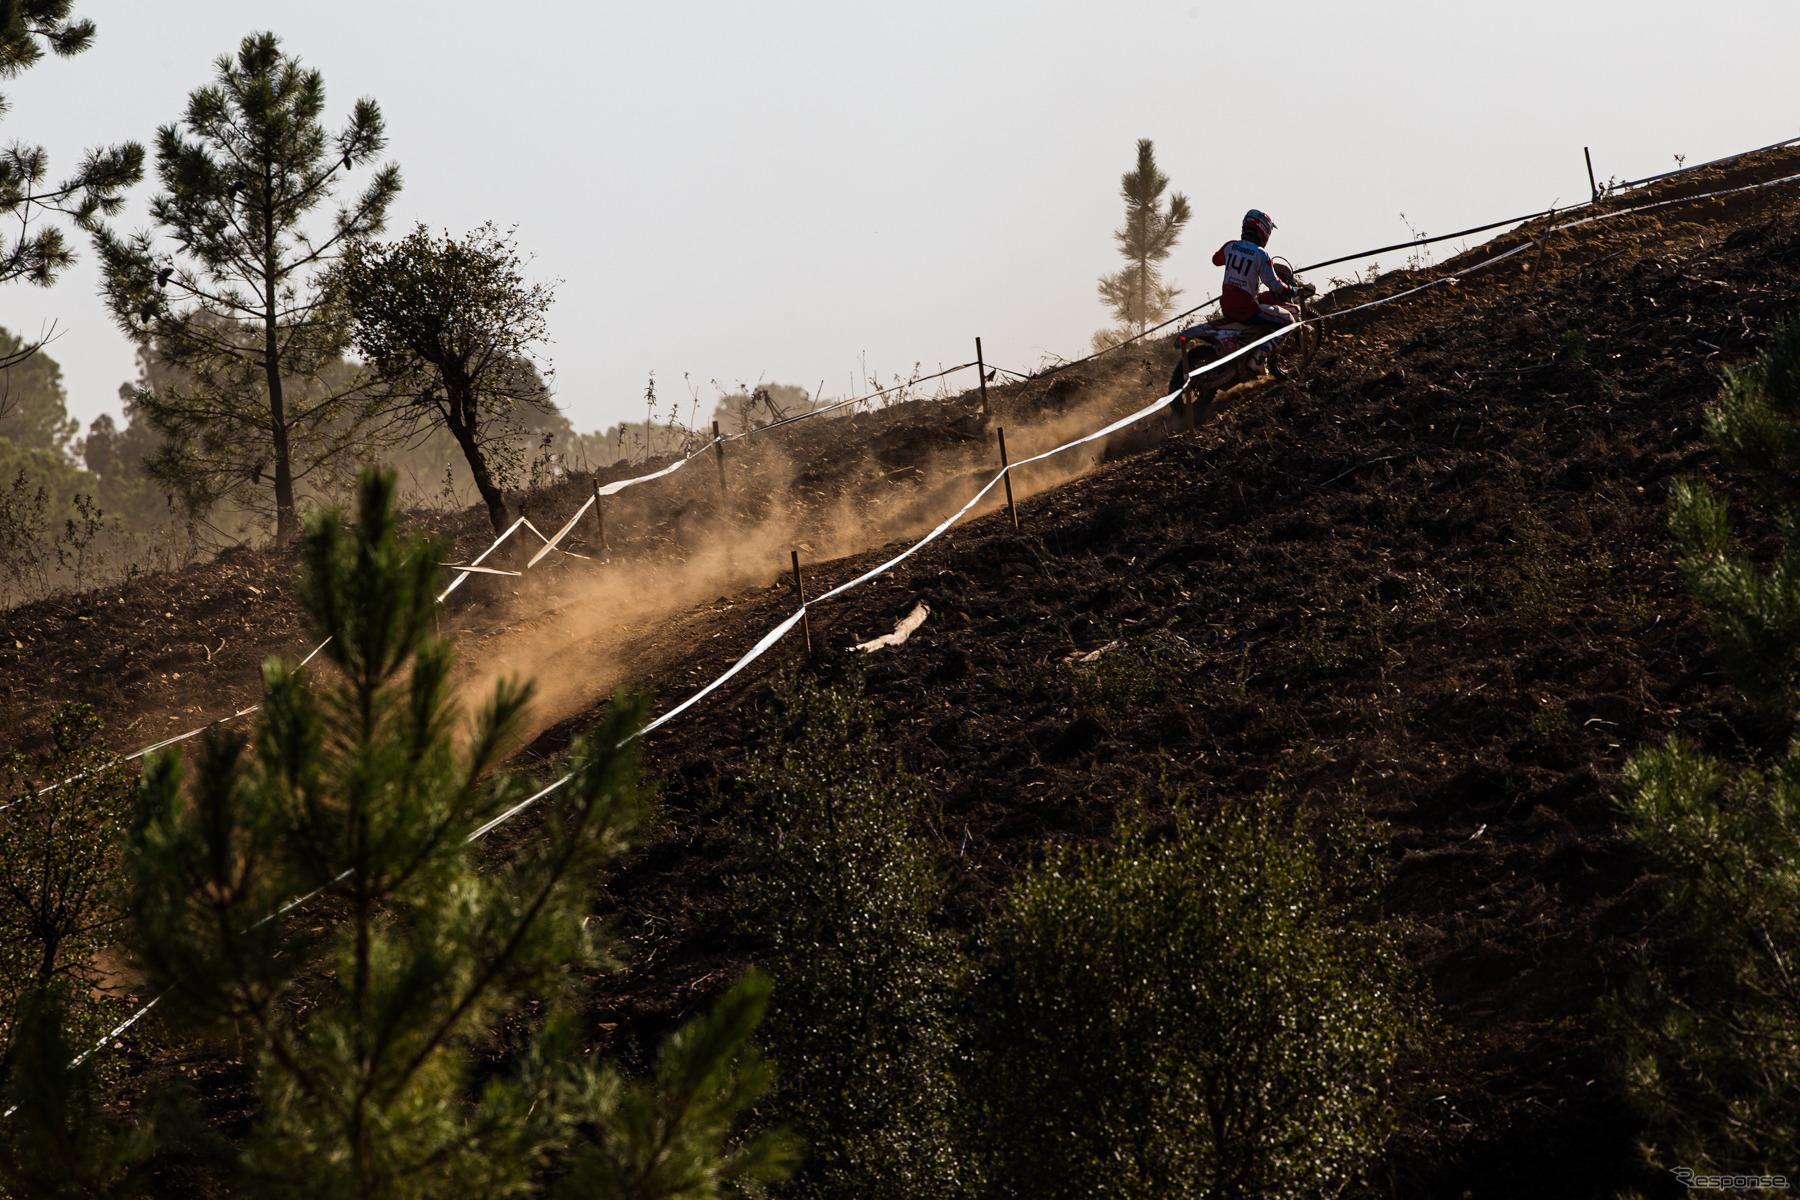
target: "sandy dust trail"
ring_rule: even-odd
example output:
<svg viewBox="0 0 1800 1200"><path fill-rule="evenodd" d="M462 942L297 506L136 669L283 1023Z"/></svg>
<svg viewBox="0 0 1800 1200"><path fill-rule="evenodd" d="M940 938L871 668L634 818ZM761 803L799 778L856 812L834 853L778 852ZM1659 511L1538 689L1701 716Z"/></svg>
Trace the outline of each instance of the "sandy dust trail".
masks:
<svg viewBox="0 0 1800 1200"><path fill-rule="evenodd" d="M463 698L472 708L500 676L534 677L538 691L525 741L566 718L591 710L654 664L701 648L661 640L659 629L681 637L673 618L702 604L717 605L753 589L786 586L791 550L798 549L806 567L921 536L960 506L999 468L991 434L985 447L940 451L915 464L924 482L903 491L837 497L822 510L776 503L758 520L728 514L691 542L685 561L637 561L622 557L598 568L571 568L544 594L521 598L508 617L485 632L467 631L456 636L463 663ZM1094 385L1061 410L1007 421L1008 452L1016 462L1092 431L1155 396L1135 381L1132 387ZM1014 495L1021 500L1089 472L1107 450L1096 442L1014 473ZM767 495L783 496L806 463L786 460L737 486L769 489ZM1148 420L1149 429L1127 431L1120 436L1156 441L1167 430L1159 418ZM970 518L1004 507L1004 490L996 488ZM679 701L684 695L657 696L659 709ZM884 467L870 462L867 477L878 480Z"/></svg>

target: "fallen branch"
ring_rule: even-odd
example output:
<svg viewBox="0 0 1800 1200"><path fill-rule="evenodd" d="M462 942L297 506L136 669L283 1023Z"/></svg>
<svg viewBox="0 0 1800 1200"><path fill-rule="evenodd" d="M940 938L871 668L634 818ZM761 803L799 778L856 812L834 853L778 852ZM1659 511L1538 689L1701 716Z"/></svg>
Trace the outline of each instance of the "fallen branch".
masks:
<svg viewBox="0 0 1800 1200"><path fill-rule="evenodd" d="M897 623L894 632L851 647L852 651L872 652L883 647L901 645L923 623L930 611L928 606L923 602L918 602L910 613Z"/></svg>

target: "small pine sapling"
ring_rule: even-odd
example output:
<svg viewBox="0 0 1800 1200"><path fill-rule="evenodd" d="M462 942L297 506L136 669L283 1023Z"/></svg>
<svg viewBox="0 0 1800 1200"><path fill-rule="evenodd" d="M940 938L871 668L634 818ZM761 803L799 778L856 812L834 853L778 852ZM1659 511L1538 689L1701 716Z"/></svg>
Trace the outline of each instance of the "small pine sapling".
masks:
<svg viewBox="0 0 1800 1200"><path fill-rule="evenodd" d="M767 991L752 979L667 1044L655 1078L629 1085L584 1055L571 1003L579 979L612 963L611 947L591 915L597 881L632 839L649 806L638 785L636 741L643 701L621 694L600 728L573 747L567 786L542 798L541 827L519 839L500 864L483 863L478 838L532 795L531 784L498 768L517 738L531 687L502 681L470 722L453 697L450 645L432 634L440 547L396 536L392 475L364 475L355 526L328 512L306 524L304 602L328 645L329 679L272 662L253 746L227 733L208 736L189 775L171 752L150 759L129 848L134 951L173 1029L232 1041L255 1074L259 1110L237 1166L257 1194L381 1198L512 1195L574 1168L606 1186L588 1195L650 1198L729 1194L729 1181L779 1176L788 1155L780 1134L741 1145L732 1130L768 1080L744 1045Z"/></svg>
<svg viewBox="0 0 1800 1200"><path fill-rule="evenodd" d="M1137 141L1135 169L1121 178L1121 195L1126 205L1126 222L1113 235L1126 264L1119 272L1100 278L1098 286L1100 298L1120 325L1094 334L1094 349L1101 350L1140 334L1171 315L1182 290L1164 283L1161 264L1169 257L1192 213L1185 194L1171 194L1165 208L1160 200L1170 181L1156 165L1151 139Z"/></svg>
<svg viewBox="0 0 1800 1200"><path fill-rule="evenodd" d="M1667 875L1678 953L1644 959L1636 978L1608 1010L1620 1035L1620 1066L1628 1095L1647 1122L1641 1150L1657 1166L1679 1161L1697 1170L1760 1174L1792 1169L1786 1153L1800 1143L1800 841L1800 744L1791 740L1800 711L1800 318L1777 324L1767 348L1746 368L1730 371L1706 423L1707 439L1758 488L1782 544L1772 563L1760 566L1735 530L1726 504L1703 485L1679 481L1670 492L1670 525L1687 589L1707 608L1728 678L1748 699L1780 753L1734 764L1714 758L1680 737L1636 752L1623 772L1623 803L1633 839Z"/></svg>

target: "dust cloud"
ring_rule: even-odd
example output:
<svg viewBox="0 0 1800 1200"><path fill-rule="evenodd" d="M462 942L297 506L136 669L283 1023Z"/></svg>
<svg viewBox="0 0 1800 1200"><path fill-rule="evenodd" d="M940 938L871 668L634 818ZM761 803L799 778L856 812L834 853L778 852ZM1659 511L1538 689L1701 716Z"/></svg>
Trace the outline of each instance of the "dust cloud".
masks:
<svg viewBox="0 0 1800 1200"><path fill-rule="evenodd" d="M919 538L968 501L1000 468L994 426L1005 427L1009 460L1018 463L1102 427L1162 395L1151 351L1090 364L1092 374L990 389L991 417L983 418L972 393L947 401L910 401L870 413L800 422L774 435L729 444L722 503L718 467L707 452L674 474L607 499L606 529L614 554L603 566L576 563L487 586L488 604L451 622L462 659L462 695L472 708L502 676L534 678L537 690L526 740L565 719L593 709L623 685L695 647L678 645L674 617L703 604L730 605L730 597L787 583L790 551L799 549L812 596L847 577L833 561ZM1014 471L1014 495L1020 501L1090 472L1108 455L1154 444L1170 431L1169 417L1159 414L1130 429ZM544 515L560 523L585 497L572 486ZM591 516L570 540L583 553L598 550ZM996 486L965 521L1004 507L1004 490ZM697 676L681 692L657 697L659 709L674 704L708 681Z"/></svg>

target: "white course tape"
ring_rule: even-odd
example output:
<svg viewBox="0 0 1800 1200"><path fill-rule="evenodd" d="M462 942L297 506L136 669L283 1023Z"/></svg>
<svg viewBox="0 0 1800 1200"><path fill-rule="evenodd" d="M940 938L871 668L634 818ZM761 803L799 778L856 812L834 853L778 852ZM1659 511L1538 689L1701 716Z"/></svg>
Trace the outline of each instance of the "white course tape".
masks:
<svg viewBox="0 0 1800 1200"><path fill-rule="evenodd" d="M966 516L1009 472L1110 435L1167 408L1179 397L1186 386L1185 382L1183 387L1096 431L1034 456L1011 464L999 472L957 511L922 538L889 560L819 596L813 603L828 600L885 573L936 539ZM1277 328L1258 340L1189 372L1187 379L1191 380L1291 333L1300 326L1294 324Z"/></svg>
<svg viewBox="0 0 1800 1200"><path fill-rule="evenodd" d="M188 740L224 723L252 714L260 710L260 704L255 704L208 723L149 745L119 759L119 763L130 762L161 749ZM40 788L36 795L42 795L70 783L90 776L94 772L83 772ZM327 646L332 639L328 637L306 655L299 665L303 668ZM4 811L20 802L16 800L0 806L0 811Z"/></svg>
<svg viewBox="0 0 1800 1200"><path fill-rule="evenodd" d="M687 711L754 661L778 642L806 616L807 607L803 606L768 633L753 647L722 674L686 700L629 736L626 742L643 737ZM562 787L574 778L574 772L570 772L491 820L469 835L468 841L476 840Z"/></svg>
<svg viewBox="0 0 1800 1200"><path fill-rule="evenodd" d="M1186 388L1181 388L1099 430L1002 469L953 515L894 558L804 604L770 631L728 669L684 701L631 735L632 739L645 736L685 713L772 648L807 615L809 607L839 595L887 572L932 541L968 514L1010 471L1115 433L1169 406ZM551 783L475 831L469 839L477 839L568 783L574 777L572 772ZM1189 372L1189 381L1293 332L1299 325L1289 325L1272 330L1267 336Z"/></svg>
<svg viewBox="0 0 1800 1200"><path fill-rule="evenodd" d="M779 420L775 422L720 439L727 442L743 439L765 433L796 422L824 415L844 407L858 404L932 380L942 378L961 370L976 366L975 362L971 361L932 374L919 377L862 395L838 401L824 407Z"/></svg>
<svg viewBox="0 0 1800 1200"><path fill-rule="evenodd" d="M553 541L546 539L524 517L520 517L471 563L464 565L442 564L459 572L457 577L436 599L440 604L469 576L475 573L517 577L521 572L505 571L478 565L522 526L527 526L548 544L538 557L555 547ZM259 703L200 726L151 744L121 758L119 762L130 762L167 747L194 738L212 728L259 711ZM36 795L42 795L57 788L86 777L92 772L84 772L50 784L39 790ZM332 640L327 638L312 649L300 662L299 667L306 667ZM1 813L19 802L14 801L0 806ZM574 525L572 520L558 536L558 540ZM571 554L559 549L558 553Z"/></svg>
<svg viewBox="0 0 1800 1200"><path fill-rule="evenodd" d="M889 571L948 530L970 512L1010 472L1112 434L1169 407L1187 386L1180 388L1094 432L1003 468L953 515L895 557L816 598L811 605L831 599ZM1339 316L1390 303L1460 278L1498 262L1539 243L1555 232L1675 204L1715 198L1800 180L1800 174L1694 196L1660 201L1634 208L1617 210L1554 226L1543 235L1458 272L1387 297L1362 304L1330 316ZM732 666L686 700L631 735L627 741L647 735L686 712L772 648L806 616L810 605L804 605L772 629ZM467 841L476 841L574 779L571 771L469 834ZM1319 321L1317 317L1305 322L1279 327L1262 338L1187 373L1187 382L1297 330L1301 324ZM99 1042L70 1063L73 1069L128 1029L159 1003L161 996L152 999ZM348 875L348 870L329 883L286 904L257 924L265 923L318 895ZM608 486L617 490L673 472L695 455L691 455L654 474ZM134 754L132 758L198 733L198 729ZM485 557L525 521L521 517L481 558ZM460 576L443 595L447 596L467 575ZM255 706L233 716L241 716L256 710ZM820 410L788 421L828 411ZM10 1116L15 1107L0 1116Z"/></svg>
<svg viewBox="0 0 1800 1200"><path fill-rule="evenodd" d="M1556 233L1621 217L1634 215L1673 205L1693 203L1800 181L1800 173L1771 180L1693 195L1663 200L1589 216L1551 226L1538 236L1462 270L1382 298L1326 315L1332 319L1398 300L1446 283L1456 283L1460 279L1541 244Z"/></svg>
<svg viewBox="0 0 1800 1200"><path fill-rule="evenodd" d="M497 537L491 545L471 562L470 566L478 566L526 522L522 516ZM440 604L470 576L471 572L464 570L436 598Z"/></svg>
<svg viewBox="0 0 1800 1200"><path fill-rule="evenodd" d="M646 725L632 736L643 737L683 714L758 658L797 625L806 615L808 608L804 605L764 636L754 647L723 673L683 702Z"/></svg>
<svg viewBox="0 0 1800 1200"><path fill-rule="evenodd" d="M719 442L727 439L719 438L708 442L670 465L655 472L629 479L616 481L601 486L598 490L600 497L615 495L630 487L661 478L675 472Z"/></svg>
<svg viewBox="0 0 1800 1200"><path fill-rule="evenodd" d="M482 574L499 576L520 577L523 572L483 567L470 564L462 564L440 563L439 566L477 574Z"/></svg>
<svg viewBox="0 0 1800 1200"><path fill-rule="evenodd" d="M578 509L552 538L545 539L545 545L527 562L526 569L530 569L549 553L558 549L558 544L574 527L596 502L596 497L590 496ZM542 537L541 533L532 525L532 531Z"/></svg>
<svg viewBox="0 0 1800 1200"><path fill-rule="evenodd" d="M1100 438L1132 424L1167 407L1180 394L1180 389L1098 431L1001 470L964 506L925 537L888 562L818 597L812 604L834 597L886 572L948 529L977 505L1010 470ZM809 605L804 605L778 624L725 671L681 703L630 735L626 742L644 737L685 713L761 657L806 617ZM473 831L466 840L474 842L561 788L575 777L571 771ZM159 994L72 1062L72 1069L122 1034L160 1002ZM1251 344L1190 372L1187 378L1192 379L1293 331L1298 326L1285 326ZM329 882L300 897L291 900L252 926L257 928L323 893L351 873L347 870ZM523 517L501 537L509 536L524 521Z"/></svg>
<svg viewBox="0 0 1800 1200"><path fill-rule="evenodd" d="M1327 316L1339 317L1397 300L1443 284L1456 282L1463 276L1485 268L1541 243L1552 234L1588 224L1677 204L1688 203L1779 185L1800 179L1800 175L1791 175L1778 179L1690 196L1673 198L1586 217L1552 226L1539 236L1452 275L1422 284L1387 297L1367 302ZM657 479L672 473L717 443L734 441L770 431L788 424L825 414L847 405L856 404L922 382L943 377L977 364L965 363L937 373L846 400L752 430L715 439L669 466L653 473L604 485L599 490L600 496L615 495L631 486ZM450 568L461 572L437 599L442 602L463 583L482 561L523 524L530 525L522 516L485 551L467 566ZM528 567L534 565L553 549L571 557L586 558L561 549L557 545L594 501L590 498L554 538L546 538L531 525L532 530L547 544L528 562ZM122 761L131 761L155 750L198 735L210 726L204 726L146 748L125 757ZM1733 155L1724 159L1636 182L1633 186L1661 180L1694 171L1741 156ZM256 706L220 719L212 724L235 719L256 711ZM510 574L489 568L478 573ZM1763 149L1772 149L1790 143L1779 142ZM1590 207L1592 202L1583 202L1579 207ZM57 783L42 790L47 791L62 784ZM0 812L4 810L8 806L0 806ZM1017 374L1007 370L1006 374Z"/></svg>

